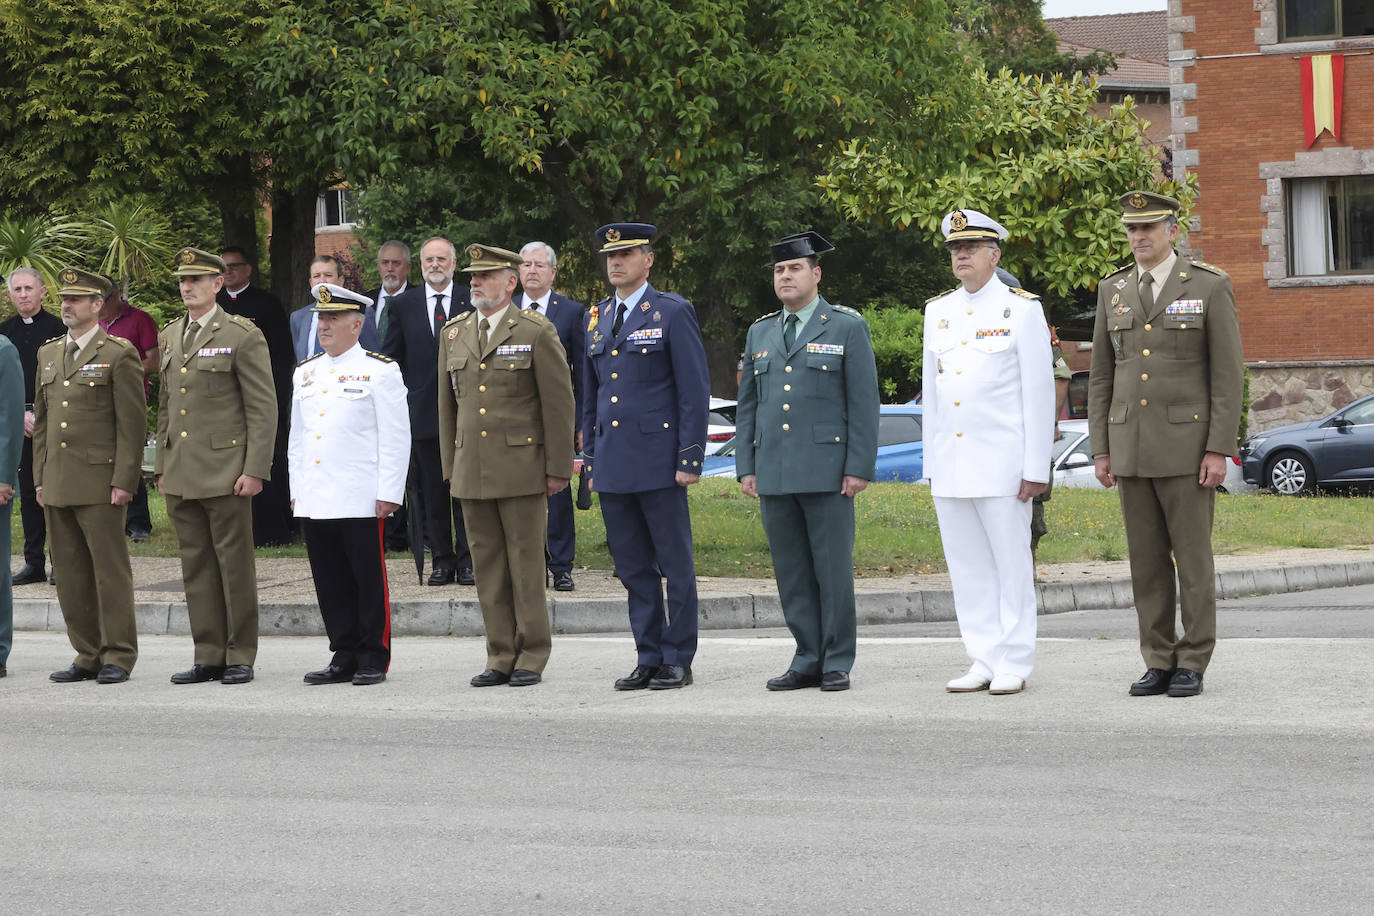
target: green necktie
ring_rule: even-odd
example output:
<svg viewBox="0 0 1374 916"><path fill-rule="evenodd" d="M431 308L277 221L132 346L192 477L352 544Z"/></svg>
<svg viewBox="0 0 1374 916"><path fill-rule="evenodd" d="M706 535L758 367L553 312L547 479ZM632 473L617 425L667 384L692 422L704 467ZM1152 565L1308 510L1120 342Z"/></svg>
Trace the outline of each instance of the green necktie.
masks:
<svg viewBox="0 0 1374 916"><path fill-rule="evenodd" d="M391 302L392 296L384 293L383 298L382 312L377 325L379 339L384 340L389 323Z"/></svg>
<svg viewBox="0 0 1374 916"><path fill-rule="evenodd" d="M1146 271L1142 275L1140 280L1139 293L1142 304L1148 309L1154 305L1153 276L1150 272Z"/></svg>
<svg viewBox="0 0 1374 916"><path fill-rule="evenodd" d="M79 348L76 341L69 338L66 349L66 353L65 374L70 374L73 370Z"/></svg>
<svg viewBox="0 0 1374 916"><path fill-rule="evenodd" d="M483 318L479 323L479 353L484 354L487 348L488 334L490 326L487 318Z"/></svg>
<svg viewBox="0 0 1374 916"><path fill-rule="evenodd" d="M795 340L797 325L799 321L797 314L790 314L785 318L784 339L785 348L790 351Z"/></svg>

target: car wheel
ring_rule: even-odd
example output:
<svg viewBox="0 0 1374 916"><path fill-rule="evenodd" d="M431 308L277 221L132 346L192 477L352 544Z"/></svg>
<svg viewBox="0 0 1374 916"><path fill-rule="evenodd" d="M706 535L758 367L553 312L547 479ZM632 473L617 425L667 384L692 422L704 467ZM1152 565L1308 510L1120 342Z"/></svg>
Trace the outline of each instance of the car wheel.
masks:
<svg viewBox="0 0 1374 916"><path fill-rule="evenodd" d="M1316 486L1315 473L1311 462L1298 452L1282 452L1269 463L1265 479L1269 486L1277 492L1286 495L1296 495L1313 492Z"/></svg>

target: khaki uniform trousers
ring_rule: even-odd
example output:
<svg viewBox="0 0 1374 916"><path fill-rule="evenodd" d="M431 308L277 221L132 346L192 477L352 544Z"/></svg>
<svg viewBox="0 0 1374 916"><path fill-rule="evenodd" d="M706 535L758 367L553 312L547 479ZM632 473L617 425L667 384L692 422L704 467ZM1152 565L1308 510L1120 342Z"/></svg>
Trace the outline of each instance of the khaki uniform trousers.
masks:
<svg viewBox="0 0 1374 916"><path fill-rule="evenodd" d="M254 665L257 650L259 615L252 523L252 501L248 498L231 495L189 500L167 493L166 508L180 544L182 569L196 664L214 666Z"/></svg>
<svg viewBox="0 0 1374 916"><path fill-rule="evenodd" d="M1216 490L1198 485L1196 474L1168 477L1121 477L1117 479L1124 519L1143 659L1148 667L1170 670L1183 667L1203 674L1208 664L1216 643L1216 608L1214 562L1211 539ZM1175 603L1180 609L1184 635L1177 637Z"/></svg>
<svg viewBox="0 0 1374 916"><path fill-rule="evenodd" d="M474 565L474 577L484 621L488 655L487 668L509 674L517 668L542 674L551 652L551 632L545 589L545 538L548 501L544 492L530 495L486 500L461 499L462 509Z"/></svg>
<svg viewBox="0 0 1374 916"><path fill-rule="evenodd" d="M65 507L49 506L44 510L56 579L58 598L71 644L76 652L75 665L93 672L110 663L131 672L138 655L132 572L124 528L125 508L108 504L95 504Z"/></svg>

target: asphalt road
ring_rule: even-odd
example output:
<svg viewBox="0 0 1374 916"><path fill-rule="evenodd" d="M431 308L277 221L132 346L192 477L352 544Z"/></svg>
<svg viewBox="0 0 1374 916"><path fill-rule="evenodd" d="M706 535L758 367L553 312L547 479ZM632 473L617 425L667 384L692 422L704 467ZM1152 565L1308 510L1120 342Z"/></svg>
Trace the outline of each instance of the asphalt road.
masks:
<svg viewBox="0 0 1374 916"><path fill-rule="evenodd" d="M785 631L719 632L703 636L694 685L680 692L616 694L609 683L634 664L628 637L558 637L544 685L476 690L465 685L485 661L480 639L398 640L390 681L372 688L302 686L299 676L327 658L323 639L265 639L254 684L171 686L166 677L191 661L188 638L148 637L130 683L51 685L45 675L72 657L60 633L20 633L0 698L0 905L6 913L161 913L229 910L248 913L1144 913L1366 913L1373 898L1374 696L1367 688L1374 651L1374 587L1227 602L1205 695L1196 699L1127 698L1126 687L1141 671L1131 611L1082 612L1043 618L1037 666L1022 696L945 695L942 684L967 665L949 625L925 624L864 630L851 692L770 694L761 687L791 656Z"/></svg>

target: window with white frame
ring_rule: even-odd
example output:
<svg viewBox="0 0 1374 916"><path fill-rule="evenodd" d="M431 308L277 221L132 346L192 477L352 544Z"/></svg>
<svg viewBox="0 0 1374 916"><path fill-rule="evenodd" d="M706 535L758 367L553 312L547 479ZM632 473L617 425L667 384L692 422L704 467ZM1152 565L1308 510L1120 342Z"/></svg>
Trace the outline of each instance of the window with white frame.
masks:
<svg viewBox="0 0 1374 916"><path fill-rule="evenodd" d="M1374 273L1374 175L1293 179L1288 182L1290 258L1290 276L1316 276L1349 273L1366 274Z"/></svg>
<svg viewBox="0 0 1374 916"><path fill-rule="evenodd" d="M317 216L316 223L317 229L347 227L351 226L356 222L352 213L352 204L348 189L340 188L327 191L317 199Z"/></svg>
<svg viewBox="0 0 1374 916"><path fill-rule="evenodd" d="M1300 41L1357 36L1374 35L1374 4L1367 0L1282 0L1282 13L1283 41Z"/></svg>

